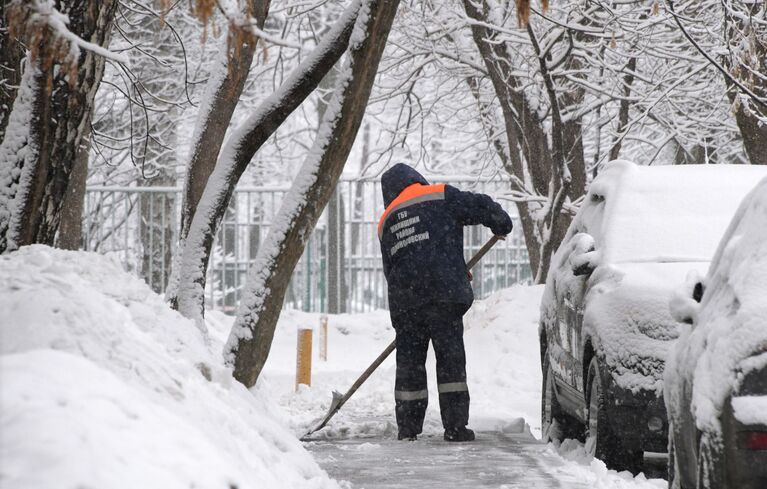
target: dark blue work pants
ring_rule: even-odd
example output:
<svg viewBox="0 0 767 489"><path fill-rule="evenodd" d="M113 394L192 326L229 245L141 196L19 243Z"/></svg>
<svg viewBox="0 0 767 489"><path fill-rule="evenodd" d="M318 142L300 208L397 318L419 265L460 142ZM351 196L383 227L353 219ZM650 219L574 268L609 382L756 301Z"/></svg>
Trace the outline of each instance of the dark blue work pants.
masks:
<svg viewBox="0 0 767 489"><path fill-rule="evenodd" d="M395 399L396 419L400 433L409 436L421 433L428 401L427 378L425 366L429 341L431 341L435 352L440 409L444 429L465 427L468 423L470 399L466 379L462 318L467 308L464 304L438 303L424 306L398 315L393 321L396 332L396 366Z"/></svg>

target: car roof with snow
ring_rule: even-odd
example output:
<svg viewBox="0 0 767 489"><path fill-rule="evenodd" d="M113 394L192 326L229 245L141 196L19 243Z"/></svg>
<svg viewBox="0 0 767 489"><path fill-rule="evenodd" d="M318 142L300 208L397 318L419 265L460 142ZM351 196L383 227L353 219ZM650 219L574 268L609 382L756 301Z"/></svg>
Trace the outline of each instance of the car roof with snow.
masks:
<svg viewBox="0 0 767 489"><path fill-rule="evenodd" d="M605 263L638 262L694 262L709 261L714 254L720 238L742 199L767 173L767 168L748 165L711 165L639 166L626 160L617 160L606 165L589 189L581 216L584 230L593 235Z"/></svg>

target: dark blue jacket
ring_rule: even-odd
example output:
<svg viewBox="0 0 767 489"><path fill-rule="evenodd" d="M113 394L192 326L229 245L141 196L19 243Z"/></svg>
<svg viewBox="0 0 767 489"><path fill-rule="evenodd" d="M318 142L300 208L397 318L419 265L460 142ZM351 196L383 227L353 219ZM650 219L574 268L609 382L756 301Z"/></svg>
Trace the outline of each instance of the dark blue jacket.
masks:
<svg viewBox="0 0 767 489"><path fill-rule="evenodd" d="M490 228L494 235L508 235L512 229L512 221L507 213L487 195L461 191L449 185L429 185L425 178L410 166L401 163L394 166L383 174L381 183L386 210L380 220L378 229L385 275L388 283L389 307L393 317L428 303L460 303L468 309L473 301L473 293L467 274L463 251L463 226L481 224Z"/></svg>

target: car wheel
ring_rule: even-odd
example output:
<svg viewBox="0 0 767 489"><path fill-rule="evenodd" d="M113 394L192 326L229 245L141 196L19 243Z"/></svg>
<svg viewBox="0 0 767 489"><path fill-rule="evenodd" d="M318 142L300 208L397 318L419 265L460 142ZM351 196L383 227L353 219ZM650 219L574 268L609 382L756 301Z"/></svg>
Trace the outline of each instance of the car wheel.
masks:
<svg viewBox="0 0 767 489"><path fill-rule="evenodd" d="M627 470L637 474L642 468L643 452L628 450L624 448L618 436L613 433L609 425L605 399L606 385L601 376L596 357L591 360L588 372L587 410L586 449L588 453L604 462L608 468L620 471Z"/></svg>
<svg viewBox="0 0 767 489"><path fill-rule="evenodd" d="M541 404L542 438L543 442L556 441L562 442L566 438L579 439L583 430L582 425L563 412L554 392L554 379L548 356L544 354Z"/></svg>

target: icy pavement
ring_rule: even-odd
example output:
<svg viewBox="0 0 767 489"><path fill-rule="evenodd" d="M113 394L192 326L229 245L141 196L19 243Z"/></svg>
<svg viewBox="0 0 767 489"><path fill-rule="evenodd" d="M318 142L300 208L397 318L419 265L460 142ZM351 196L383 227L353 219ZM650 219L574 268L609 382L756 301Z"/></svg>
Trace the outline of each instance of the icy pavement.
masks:
<svg viewBox="0 0 767 489"><path fill-rule="evenodd" d="M437 488L569 488L575 489L591 487L566 471L566 462L528 433L505 433L491 431L477 433L477 440L470 443L447 443L438 434L420 438L415 442L401 442L392 437L382 439L358 438L330 441L312 442L305 444L322 468L339 481L347 481L356 489L417 487L422 489Z"/></svg>
<svg viewBox="0 0 767 489"><path fill-rule="evenodd" d="M668 486L664 479L647 479L644 474L635 477L627 472L619 473L608 470L603 463L588 456L581 443L570 439L560 446L542 443L530 433L529 428L521 418L495 429L478 430L476 441L465 443L449 443L442 440L442 431L432 422L428 430L414 442L396 441L396 427L391 419L361 417L356 420L347 419L344 428L318 432L318 438L304 444L321 467L345 489L384 489L404 487L454 489L472 488L581 489L664 489Z"/></svg>

